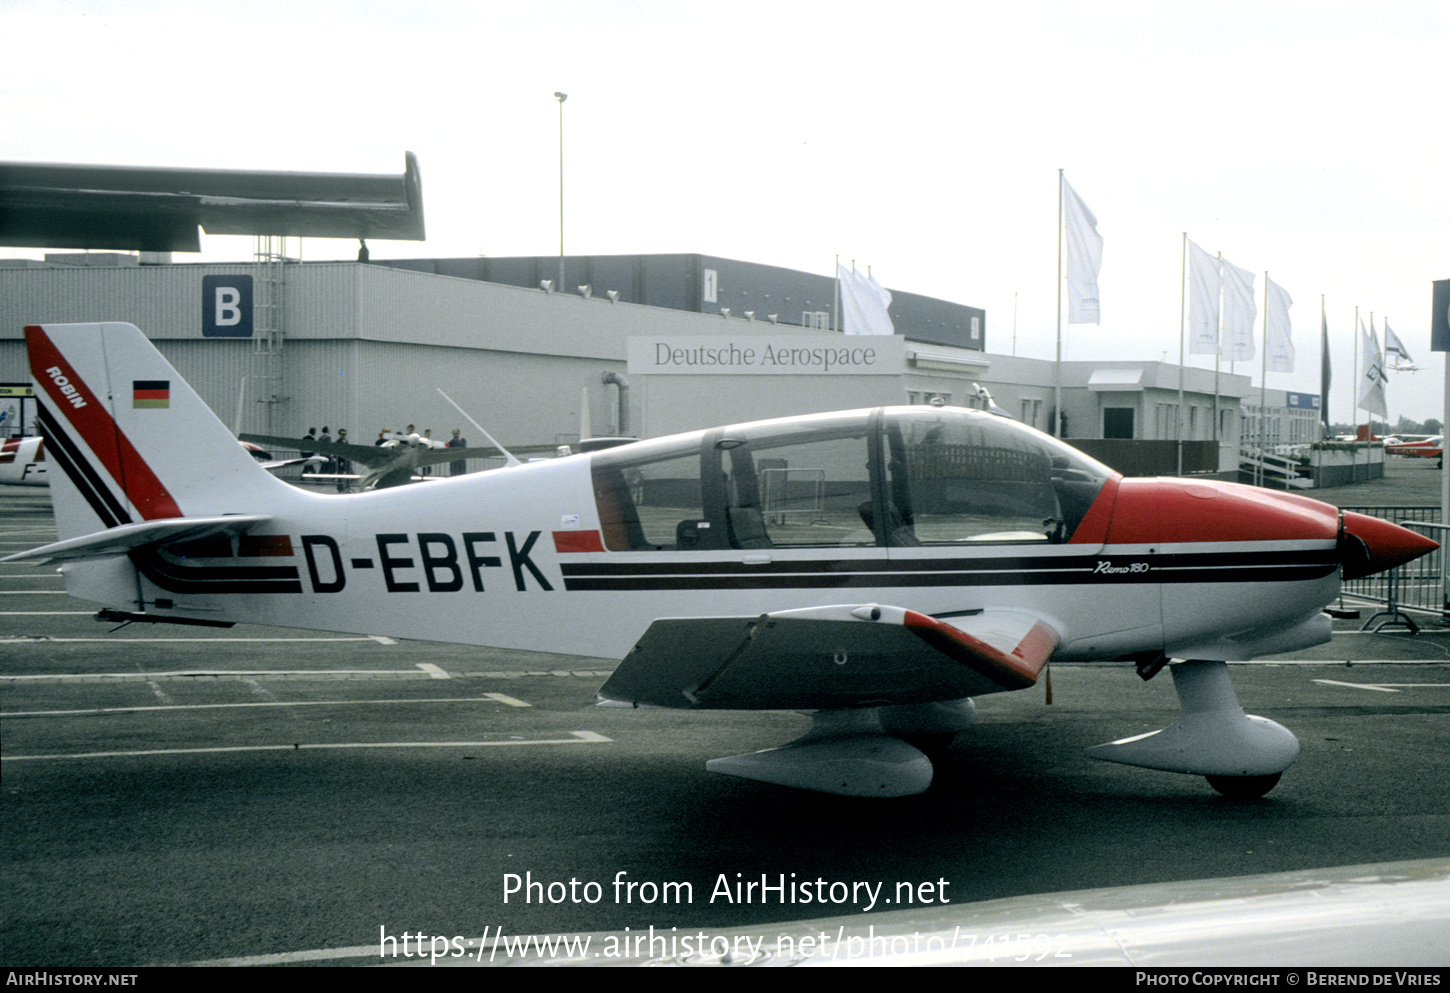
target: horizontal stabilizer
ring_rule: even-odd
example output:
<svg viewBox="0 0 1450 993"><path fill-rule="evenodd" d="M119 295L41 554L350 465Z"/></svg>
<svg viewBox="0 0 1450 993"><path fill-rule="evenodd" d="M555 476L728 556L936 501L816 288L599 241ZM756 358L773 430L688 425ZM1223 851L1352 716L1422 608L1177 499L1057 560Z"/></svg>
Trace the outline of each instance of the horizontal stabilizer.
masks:
<svg viewBox="0 0 1450 993"><path fill-rule="evenodd" d="M178 518L157 520L119 526L102 531L56 542L5 557L4 562L22 561L38 564L92 559L124 554L134 548L161 542L175 542L192 540L218 533L239 533L272 519L270 515L229 515L207 518Z"/></svg>
<svg viewBox="0 0 1450 993"><path fill-rule="evenodd" d="M648 706L721 709L830 709L951 700L1032 685L1058 642L1059 634L1038 618L1018 611L988 610L955 619L953 625L901 607L870 605L843 605L776 612L753 617L666 618L655 621L601 689L601 699Z"/></svg>

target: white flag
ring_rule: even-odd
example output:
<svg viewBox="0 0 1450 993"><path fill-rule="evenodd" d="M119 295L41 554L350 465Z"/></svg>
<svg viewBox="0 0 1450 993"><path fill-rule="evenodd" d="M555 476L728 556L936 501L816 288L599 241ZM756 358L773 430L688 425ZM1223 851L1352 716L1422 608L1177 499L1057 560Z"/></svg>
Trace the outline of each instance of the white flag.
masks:
<svg viewBox="0 0 1450 993"><path fill-rule="evenodd" d="M1226 260L1222 260L1223 284L1223 327L1222 356L1232 362L1252 360L1256 354L1253 336L1253 326L1257 316L1257 308L1254 301L1254 275L1233 265Z"/></svg>
<svg viewBox="0 0 1450 993"><path fill-rule="evenodd" d="M1189 260L1189 297L1188 318L1189 352L1196 354L1219 354L1219 304L1222 281L1221 260L1209 254L1190 240L1188 244Z"/></svg>
<svg viewBox="0 0 1450 993"><path fill-rule="evenodd" d="M871 334L894 335L894 326L887 311L892 299L891 294L872 277L849 270L838 264L838 274L842 303L843 330L845 334L860 335Z"/></svg>
<svg viewBox="0 0 1450 993"><path fill-rule="evenodd" d="M1097 219L1064 178L1062 184L1063 208L1066 243L1066 260L1065 265L1069 299L1067 320L1069 324L1100 324L1100 314L1097 282L1102 260L1103 239L1096 229Z"/></svg>
<svg viewBox="0 0 1450 993"><path fill-rule="evenodd" d="M1358 408L1378 414L1383 418L1388 418L1385 391L1386 376L1377 338L1371 328L1367 334L1361 321L1360 330L1362 345L1362 357L1361 390L1358 399Z"/></svg>
<svg viewBox="0 0 1450 993"><path fill-rule="evenodd" d="M1266 307L1264 328L1266 371L1271 372L1290 373L1294 372L1295 350L1291 340L1291 325L1288 311L1293 302L1286 291L1266 276Z"/></svg>
<svg viewBox="0 0 1450 993"><path fill-rule="evenodd" d="M1418 367L1400 340L1390 327L1386 319L1385 324L1386 335L1385 352L1387 365L1392 359L1394 364L1389 367L1396 371L1416 371Z"/></svg>

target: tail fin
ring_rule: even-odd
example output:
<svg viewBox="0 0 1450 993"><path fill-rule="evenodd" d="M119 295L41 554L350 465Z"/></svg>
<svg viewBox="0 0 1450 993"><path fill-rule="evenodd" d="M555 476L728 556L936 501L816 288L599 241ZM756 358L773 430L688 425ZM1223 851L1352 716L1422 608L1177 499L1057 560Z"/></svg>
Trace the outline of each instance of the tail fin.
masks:
<svg viewBox="0 0 1450 993"><path fill-rule="evenodd" d="M39 419L48 454L59 471L50 474L59 538L64 539L122 525L179 518L252 512L287 486L255 463L232 434L135 326L124 323L27 326L26 340L39 406Z"/></svg>

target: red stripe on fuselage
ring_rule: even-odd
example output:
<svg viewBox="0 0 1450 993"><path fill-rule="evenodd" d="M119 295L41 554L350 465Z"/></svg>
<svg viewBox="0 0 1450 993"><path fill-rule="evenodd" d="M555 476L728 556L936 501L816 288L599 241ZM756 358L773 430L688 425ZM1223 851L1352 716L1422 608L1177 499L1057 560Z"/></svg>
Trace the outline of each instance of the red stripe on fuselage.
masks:
<svg viewBox="0 0 1450 993"><path fill-rule="evenodd" d="M553 531L552 535L557 553L576 553L601 552L605 550L599 531Z"/></svg>
<svg viewBox="0 0 1450 993"><path fill-rule="evenodd" d="M40 326L26 326L25 332L33 379L50 400L56 413L69 422L142 517L149 520L183 516L174 499L114 421L106 406L82 380ZM78 393L70 396L63 393L52 368ZM77 406L74 396L84 402Z"/></svg>

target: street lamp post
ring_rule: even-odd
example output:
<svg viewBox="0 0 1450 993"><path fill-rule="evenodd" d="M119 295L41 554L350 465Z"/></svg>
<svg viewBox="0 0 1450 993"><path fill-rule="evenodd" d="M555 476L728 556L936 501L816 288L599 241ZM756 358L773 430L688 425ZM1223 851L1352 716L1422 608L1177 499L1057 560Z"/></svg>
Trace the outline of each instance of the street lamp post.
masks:
<svg viewBox="0 0 1450 993"><path fill-rule="evenodd" d="M560 242L558 279L557 288L560 292L564 291L565 270L564 253L564 163L563 140L563 105L568 96L564 92L557 91L553 94L559 105L559 238Z"/></svg>

